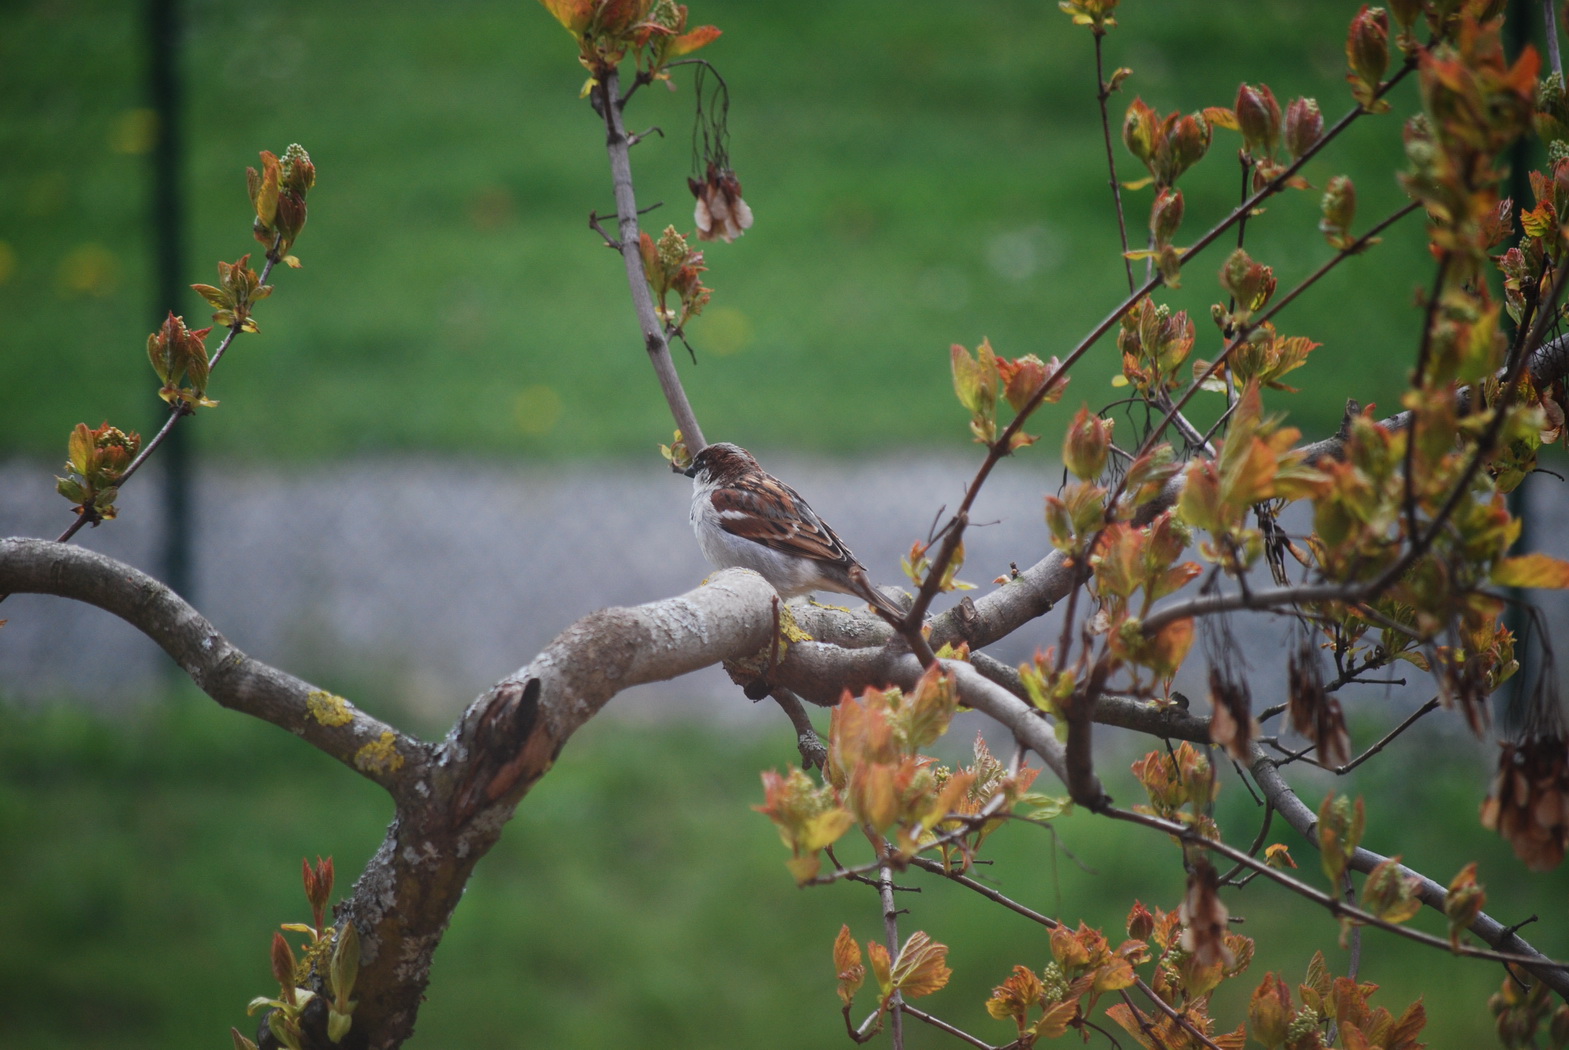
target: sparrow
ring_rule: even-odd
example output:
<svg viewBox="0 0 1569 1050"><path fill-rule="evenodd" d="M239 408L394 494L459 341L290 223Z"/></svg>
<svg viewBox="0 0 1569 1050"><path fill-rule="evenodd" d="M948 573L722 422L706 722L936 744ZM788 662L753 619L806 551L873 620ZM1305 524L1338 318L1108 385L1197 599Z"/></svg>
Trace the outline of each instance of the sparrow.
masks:
<svg viewBox="0 0 1569 1050"><path fill-rule="evenodd" d="M902 620L905 614L896 604L871 585L865 570L846 545L794 489L766 472L749 452L729 442L708 445L697 453L685 474L695 480L690 517L703 556L716 568L748 568L762 575L786 599L816 591L831 591L860 597L894 620Z"/></svg>

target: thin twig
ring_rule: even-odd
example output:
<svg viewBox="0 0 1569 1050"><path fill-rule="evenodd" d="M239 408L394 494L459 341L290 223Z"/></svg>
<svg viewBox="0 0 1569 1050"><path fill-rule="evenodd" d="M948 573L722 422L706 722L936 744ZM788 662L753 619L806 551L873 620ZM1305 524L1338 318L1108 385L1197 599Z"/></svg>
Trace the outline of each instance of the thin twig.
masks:
<svg viewBox="0 0 1569 1050"><path fill-rule="evenodd" d="M593 90L596 108L603 118L607 130L606 146L611 170L618 222L618 245L625 264L630 294L648 355L668 406L688 448L695 454L706 442L675 368L663 324L659 321L641 259L638 213L630 163L629 140L623 121L622 108L626 100L618 97L619 87L618 73L612 68Z"/></svg>
<svg viewBox="0 0 1569 1050"><path fill-rule="evenodd" d="M1106 816L1166 832L1188 845L1198 846L1247 866L1310 901L1319 904L1337 918L1347 918L1362 924L1379 928L1425 945L1463 956L1535 967L1569 971L1568 963L1478 948L1467 945L1453 946L1449 940L1389 922L1292 877L1259 861L1237 848L1205 837L1189 826L1173 821L1112 806L1105 806L1099 811Z"/></svg>
<svg viewBox="0 0 1569 1050"><path fill-rule="evenodd" d="M1110 182L1117 220L1119 239L1128 285L1130 292L1135 288L1136 283L1131 263L1125 217L1116 169L1115 157L1108 110L1108 104L1112 91L1104 77L1103 49L1104 29L1096 25L1092 30L1093 35L1097 84L1097 95Z"/></svg>
<svg viewBox="0 0 1569 1050"><path fill-rule="evenodd" d="M902 1012L958 1039L982 1050L1002 1050L934 1016L907 1004L903 1004Z"/></svg>
<svg viewBox="0 0 1569 1050"><path fill-rule="evenodd" d="M122 487L140 468L169 435L182 417L195 413L193 409L178 401L171 405L169 416L155 436L144 444L138 454L121 474L116 487ZM244 322L239 320L229 326L222 340L210 357L207 365L209 377L230 345L241 330ZM96 524L99 519L88 514L83 510L57 538L56 542L68 542L85 524ZM266 254L266 261L258 278L258 285L264 287L277 261L276 253L283 237L279 234ZM6 596L0 595L0 601Z"/></svg>
<svg viewBox="0 0 1569 1050"><path fill-rule="evenodd" d="M884 863L879 875L879 894L882 904L886 941L890 960L898 960L901 946L897 922L898 910L894 897L891 868ZM902 1023L903 999L896 987L887 1005L890 1021L890 1037L893 1050L904 1050Z"/></svg>
<svg viewBox="0 0 1569 1050"><path fill-rule="evenodd" d="M1158 274L1148 279L1087 333L988 446L987 454L969 485L943 545L900 630L927 667L933 658L920 631L922 620L959 545L971 507L996 463L1011 452L1013 439L1054 386L1128 311L1164 282ZM1203 235L1181 254L1180 264L1185 264L1270 196L1282 191L1300 168L1367 111L1359 106L1346 114L1312 146ZM1418 206L1413 202L1353 243L1275 305L1276 312L1341 259L1365 248L1376 232ZM1152 446L1155 438L1199 387L1197 379L1142 445L1141 452ZM1410 60L1394 76L1381 85L1375 97L1382 97L1415 68ZM1210 368L1218 368L1232 347L1228 347Z"/></svg>
<svg viewBox="0 0 1569 1050"><path fill-rule="evenodd" d="M1373 745L1349 762L1331 770L1338 775L1344 775L1357 767L1382 750L1418 720L1440 706L1440 700L1435 696Z"/></svg>

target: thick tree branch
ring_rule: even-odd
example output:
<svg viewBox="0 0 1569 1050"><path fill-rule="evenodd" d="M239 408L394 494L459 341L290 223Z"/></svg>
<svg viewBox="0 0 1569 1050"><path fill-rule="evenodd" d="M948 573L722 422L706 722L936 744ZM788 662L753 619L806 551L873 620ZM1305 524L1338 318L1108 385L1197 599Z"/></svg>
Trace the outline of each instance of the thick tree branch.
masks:
<svg viewBox="0 0 1569 1050"><path fill-rule="evenodd" d="M168 653L204 692L220 704L284 728L386 789L396 799L408 798L410 771L423 765L429 747L329 693L242 653L182 598L156 579L102 554L58 542L27 538L0 539L0 592L51 594L84 602L114 614L141 631Z"/></svg>
<svg viewBox="0 0 1569 1050"><path fill-rule="evenodd" d="M695 592L634 608L601 610L573 624L527 666L504 679L471 705L438 746L415 740L333 696L242 653L180 597L145 573L100 554L54 541L0 539L0 589L78 599L119 616L164 648L208 695L223 705L283 727L387 789L397 808L385 840L337 911L338 923L353 921L362 936L362 962L355 993L359 1001L345 1047L396 1048L410 1035L428 978L431 959L477 861L493 846L519 801L551 765L568 738L615 694L633 685L673 677L732 657L761 650L772 634L774 590L757 574L738 570L718 573Z"/></svg>
<svg viewBox="0 0 1569 1050"><path fill-rule="evenodd" d="M604 609L575 622L524 668L505 678L472 703L434 753L414 793L417 801L401 806L384 843L339 911L340 919L352 919L361 932L366 969L355 989L361 1001L354 1018L378 1034L374 1047L396 1047L412 1030L435 950L477 861L491 848L527 791L548 771L570 736L619 692L635 685L673 677L767 645L772 629L772 588L756 573L732 570L715 574L706 585L690 593L636 607Z"/></svg>

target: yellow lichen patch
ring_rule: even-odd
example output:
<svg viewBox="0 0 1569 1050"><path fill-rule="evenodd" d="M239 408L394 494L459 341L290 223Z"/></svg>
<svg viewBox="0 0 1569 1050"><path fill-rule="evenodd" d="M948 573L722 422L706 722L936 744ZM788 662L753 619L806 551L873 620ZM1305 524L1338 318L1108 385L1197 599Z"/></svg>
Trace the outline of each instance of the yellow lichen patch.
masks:
<svg viewBox="0 0 1569 1050"><path fill-rule="evenodd" d="M307 697L307 708L312 717L324 726L337 727L347 724L353 720L353 714L347 701L343 698L323 690L311 690Z"/></svg>
<svg viewBox="0 0 1569 1050"><path fill-rule="evenodd" d="M811 635L798 624L788 605L780 604L780 633L783 639L789 642L800 642L813 640Z"/></svg>
<svg viewBox="0 0 1569 1050"><path fill-rule="evenodd" d="M394 772L402 766L404 759L396 750L394 734L390 731L384 731L378 740L363 745L355 754L354 764L357 769L367 773L378 774Z"/></svg>

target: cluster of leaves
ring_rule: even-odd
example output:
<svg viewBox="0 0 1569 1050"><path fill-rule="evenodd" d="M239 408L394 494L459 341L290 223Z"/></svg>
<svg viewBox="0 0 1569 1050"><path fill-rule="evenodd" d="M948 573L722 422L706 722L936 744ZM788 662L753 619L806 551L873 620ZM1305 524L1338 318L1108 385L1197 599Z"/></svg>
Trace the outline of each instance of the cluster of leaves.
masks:
<svg viewBox="0 0 1569 1050"><path fill-rule="evenodd" d="M1501 1046L1508 1050L1564 1050L1569 1047L1569 1004L1559 1001L1556 1005L1548 987L1540 981L1510 973L1503 980L1501 990L1489 998L1489 1008L1494 1017ZM1547 1032L1541 1032L1545 1022Z"/></svg>
<svg viewBox="0 0 1569 1050"><path fill-rule="evenodd" d="M1220 835L1211 815L1212 804L1220 791L1220 784L1208 754L1184 740L1169 751L1151 751L1132 765L1132 774L1148 795L1149 805L1135 808L1163 819L1184 824L1206 838L1218 840Z"/></svg>
<svg viewBox="0 0 1569 1050"><path fill-rule="evenodd" d="M1134 525L1135 518L1161 495L1180 467L1169 445L1158 447L1127 464L1120 487L1124 496L1117 498L1099 482L1110 456L1115 421L1098 417L1082 406L1068 428L1062 449L1063 462L1075 479L1045 500L1045 518L1053 546L1088 567L1091 586L1104 614L1096 619L1095 630L1107 643L1100 678L1125 665L1152 670L1158 679L1168 682L1184 659L1192 639L1192 619L1178 619L1152 635L1143 631L1142 620L1153 602L1180 589L1200 571L1196 564L1179 560L1190 539L1186 528L1169 510L1159 513L1146 525ZM1072 669L1060 658L1050 680L1040 682L1042 695L1068 696L1087 678L1087 655ZM1023 668L1027 687L1038 680L1030 669ZM1030 694L1039 706L1042 702L1033 688ZM1038 660L1035 670L1044 673L1044 665Z"/></svg>
<svg viewBox="0 0 1569 1050"><path fill-rule="evenodd" d="M115 518L117 511L114 502L118 495L119 483L127 467L136 455L141 445L140 435L134 432L127 434L105 422L97 428L89 429L84 422L75 425L68 443L68 459L65 465L66 476L57 478L57 491L75 505L78 515L92 522Z"/></svg>
<svg viewBox="0 0 1569 1050"><path fill-rule="evenodd" d="M182 316L169 312L163 324L147 338L147 356L160 383L159 397L171 407L171 420L138 457L140 438L104 424L94 431L79 423L70 437L67 476L58 479L57 490L77 507L78 525L115 517L114 501L120 483L154 450L177 418L219 403L206 396L212 368L237 334L261 331L252 313L255 304L273 293L265 277L279 260L298 268L299 260L288 252L306 222L306 197L316 180L315 168L306 150L292 143L281 158L268 151L260 151L262 169L247 168L248 191L255 211L253 234L266 248L267 265L260 275L249 266L249 253L232 263L218 262L219 285L194 284L190 287L215 308L214 323L228 330L221 345L209 355L206 342L214 327L190 329Z"/></svg>
<svg viewBox="0 0 1569 1050"><path fill-rule="evenodd" d="M671 331L681 331L689 319L698 315L711 298L711 290L701 283L701 274L707 270L702 252L691 249L687 238L679 233L674 226L667 226L657 241L645 231L640 234L640 253L646 278L653 293L659 318ZM678 303L675 307L668 304L668 298L674 292Z"/></svg>
<svg viewBox="0 0 1569 1050"><path fill-rule="evenodd" d="M667 0L540 0L543 5L573 37L579 48L579 61L591 74L583 89L584 96L609 72L617 68L630 51L642 77L649 80L664 77L668 62L699 49L719 36L721 31L711 25L687 29L687 6Z"/></svg>
<svg viewBox="0 0 1569 1050"><path fill-rule="evenodd" d="M308 939L298 957L281 931L273 934L270 955L272 971L281 988L277 998L263 996L253 999L246 1010L249 1015L266 1008L265 1025L277 1043L291 1050L341 1043L352 1027L352 1015L357 1002L351 997L359 971L360 945L357 927L350 921L340 927L326 924L326 915L335 876L332 858L318 859L314 866L302 859L302 880L312 912L312 923L284 923L280 930L305 934ZM235 1050L257 1050L257 1044L231 1028Z"/></svg>
<svg viewBox="0 0 1569 1050"><path fill-rule="evenodd" d="M1136 982L1135 966L1150 959L1148 943L1133 937L1114 949L1100 932L1081 924L1075 932L1063 924L1052 927L1049 943L1053 959L1038 975L1025 965L1014 965L1012 974L994 989L985 1006L992 1018L1014 1021L1017 1033L1016 1045L1025 1049L1038 1040L1058 1038L1072 1028L1082 1031L1101 995L1130 987Z"/></svg>
<svg viewBox="0 0 1569 1050"><path fill-rule="evenodd" d="M1087 1036L1096 1002L1106 993L1119 993L1119 1000L1104 1012L1146 1050L1185 1050L1206 1047L1239 1050L1252 1040L1272 1050L1324 1050L1333 1030L1341 1047L1415 1050L1427 1017L1419 1001L1397 1016L1368 1002L1379 986L1330 975L1321 952L1314 954L1295 1000L1286 981L1273 972L1266 974L1251 996L1247 1021L1228 1032L1218 1032L1208 1007L1217 988L1246 971L1254 953L1251 939L1227 933L1208 958L1195 947L1188 920L1192 894L1177 913L1134 903L1126 923L1127 940L1113 949L1102 932L1080 925L1076 931L1060 924L1051 932L1052 961L1039 973L1017 964L1011 976L995 988L985 1006L994 1018L1013 1021L1017 1034L1013 1047L1026 1048L1076 1029ZM1148 966L1148 987L1170 1011L1141 1012L1122 991L1138 983L1138 969Z"/></svg>
<svg viewBox="0 0 1569 1050"><path fill-rule="evenodd" d="M1120 319L1117 343L1123 359L1121 372L1112 382L1118 386L1131 385L1141 396L1150 397L1168 393L1180 385L1179 370L1190 354L1195 340L1195 327L1185 311L1171 312L1169 306L1159 305L1146 296L1129 309Z"/></svg>
<svg viewBox="0 0 1569 1050"><path fill-rule="evenodd" d="M970 428L976 441L990 446L999 439L998 396L1002 396L1015 413L1025 414L1041 403L1057 403L1067 388L1068 377L1056 357L1045 363L1033 354L1011 360L998 357L987 340L983 340L972 357L965 347L954 344L950 353L954 386L960 403L971 413ZM1014 428L1006 452L1034 444L1037 438Z"/></svg>
<svg viewBox="0 0 1569 1050"><path fill-rule="evenodd" d="M1316 952L1308 967L1305 981L1297 986L1298 1005L1294 1005L1291 990L1283 979L1270 972L1252 995L1249 1005L1249 1035L1270 1050L1321 1050L1325 1045L1326 1028L1332 1024L1340 1043L1346 1049L1378 1047L1388 1050L1418 1050L1425 1045L1416 1039L1426 1024L1426 1013L1420 1001L1409 1005L1398 1018L1382 1007L1372 1008L1367 1001L1379 989L1375 983L1360 983L1349 977L1331 977L1322 954Z"/></svg>
<svg viewBox="0 0 1569 1050"><path fill-rule="evenodd" d="M250 257L248 253L232 264L219 261L220 285L194 284L192 288L217 309L212 318L218 326L237 327L240 331L259 334L260 328L250 314L254 303L269 296L273 289L271 285L262 285L256 273L248 265Z"/></svg>
<svg viewBox="0 0 1569 1050"><path fill-rule="evenodd" d="M271 262L283 261L292 268L300 267L300 261L288 252L306 223L307 216L306 197L315 184L316 172L308 153L299 144L291 144L281 159L266 149L260 152L261 170L247 168L249 195L255 211L252 234L267 250L267 256ZM232 308L215 301L220 309Z"/></svg>
<svg viewBox="0 0 1569 1050"><path fill-rule="evenodd" d="M210 373L210 363L205 343L212 327L195 330L188 329L184 320L170 312L160 330L149 336L147 346L149 360L162 383L159 393L160 398L184 412L194 411L195 407L213 407L218 403L205 396ZM180 385L188 381L190 386Z"/></svg>
<svg viewBox="0 0 1569 1050"><path fill-rule="evenodd" d="M881 942L867 941L865 956L877 984L879 996L875 1011L868 1024L859 1029L851 1021L851 1012L855 996L865 981L867 967L860 947L845 924L835 939L833 954L839 994L848 1032L854 1040L861 1043L879 1032L889 1011L897 1000L909 1000L932 994L946 985L952 971L946 964L947 947L930 939L922 930L911 934L894 957Z"/></svg>
<svg viewBox="0 0 1569 1050"><path fill-rule="evenodd" d="M1061 812L1061 803L1027 793L1039 770L1026 767L1013 772L996 759L978 736L971 766L955 771L920 753L943 735L959 705L953 675L934 664L911 691L868 689L859 699L847 693L832 713L823 784L818 784L801 769L764 773L765 802L756 808L772 820L793 856L787 866L802 885L819 877L823 853L852 828L859 827L871 843L880 863L902 868L920 851L938 849L945 865L966 869L982 843L1021 802L1051 813Z"/></svg>
<svg viewBox="0 0 1569 1050"><path fill-rule="evenodd" d="M1423 108L1404 128L1409 169L1400 181L1426 212L1439 278L1427 301L1428 319L1413 386L1404 399L1410 425L1390 429L1364 413L1348 421L1343 457L1308 464L1293 448L1299 435L1265 417L1259 395L1306 362L1316 342L1280 334L1264 315L1276 293L1274 271L1239 247L1219 270L1226 301L1211 308L1227 348L1216 361L1192 360L1196 378L1231 401L1228 431L1214 456L1199 455L1186 467L1176 526L1207 534L1199 550L1228 575L1241 576L1267 551L1266 536L1247 521L1267 504L1309 498L1314 506L1314 534L1291 551L1322 581L1346 585L1349 601L1315 605L1338 662L1364 668L1398 657L1435 673L1444 702L1461 708L1478 731L1485 723L1484 698L1516 671L1513 635L1501 622L1500 586L1561 587L1568 567L1544 555L1509 556L1519 528L1504 497L1534 465L1537 448L1564 433L1559 394L1533 389L1500 323L1507 312L1524 338L1538 305L1552 301L1564 245L1558 217L1569 200L1569 169L1562 160L1531 178L1536 204L1521 217L1525 235L1498 258L1489 255L1510 233L1511 202L1500 200L1501 156L1531 125L1562 142L1569 129L1569 108L1558 80L1536 89L1537 58L1529 48L1511 64L1504 56L1495 6L1393 4L1399 45L1420 78ZM1282 110L1268 86L1243 84L1233 107L1161 115L1136 99L1123 119L1123 143L1146 168L1156 191L1147 253L1173 284L1178 253L1171 243L1184 211L1176 181L1209 151L1213 126L1240 130L1253 192L1307 185L1291 172L1325 137L1317 101L1299 97ZM1065 455L1079 481L1048 501L1048 522L1059 550L1090 555L1106 656L1170 674L1186 650L1170 643L1140 654L1139 613L1127 600L1137 586L1125 573L1102 569L1130 565L1126 552L1158 552L1163 522L1122 527L1091 473L1096 439L1088 456ZM1146 297L1130 304L1120 321L1123 382L1157 404L1168 404L1194 343L1192 323ZM1568 805L1557 784L1560 761L1546 777L1505 776L1523 763L1511 753L1498 778L1520 797L1486 812L1534 866L1554 866L1564 855ZM1351 21L1347 36L1348 83L1361 111L1385 112L1391 29L1388 12L1363 7ZM1343 722L1308 656L1299 659L1293 723L1332 755L1344 755ZM1354 236L1356 187L1339 175L1325 187L1320 230L1341 253L1364 250L1377 238ZM1211 674L1220 738L1240 749L1251 736L1230 674ZM1505 302L1495 302L1484 277L1495 264L1504 276ZM1146 587L1171 568L1158 558L1143 565ZM1501 813L1527 813L1532 803L1550 819L1501 821ZM1105 12L1074 4L1068 13L1088 25ZM1071 696L1071 683L1046 682L1046 693ZM1425 16L1433 42L1417 42L1417 23ZM1552 754L1562 750L1562 735L1549 732Z"/></svg>

